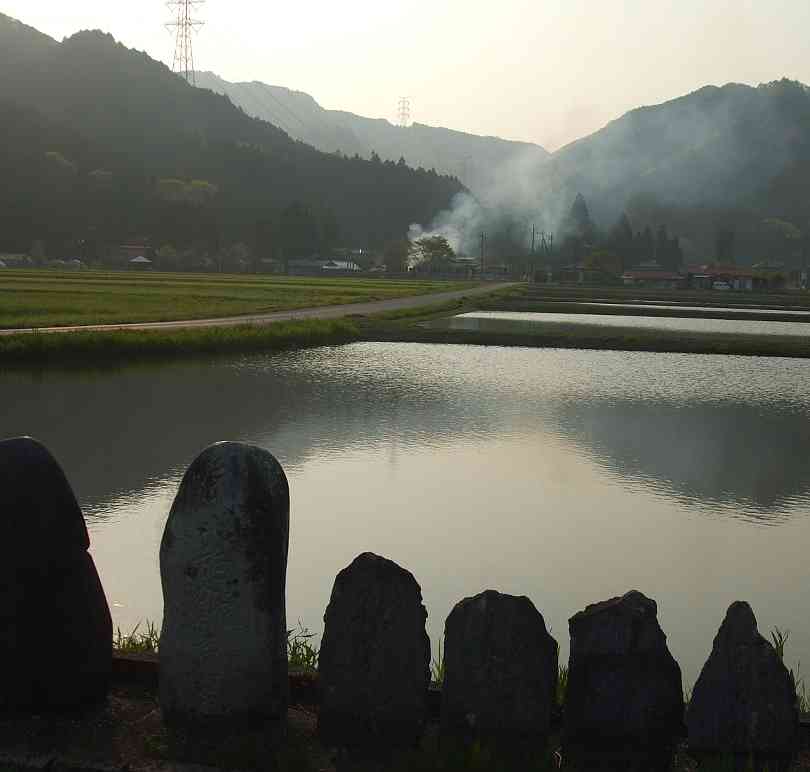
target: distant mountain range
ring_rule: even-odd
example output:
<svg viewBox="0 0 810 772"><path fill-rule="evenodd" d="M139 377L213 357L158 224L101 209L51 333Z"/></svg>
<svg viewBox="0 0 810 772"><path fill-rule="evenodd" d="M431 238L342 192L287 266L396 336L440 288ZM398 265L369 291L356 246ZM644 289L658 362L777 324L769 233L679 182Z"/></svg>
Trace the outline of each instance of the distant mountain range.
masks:
<svg viewBox="0 0 810 772"><path fill-rule="evenodd" d="M662 104L633 110L598 131L550 154L538 145L503 140L417 124L403 128L381 119L370 119L341 111L324 109L308 94L257 82L230 83L207 71L197 74L197 85L225 95L249 114L283 127L289 134L323 150L368 156L373 152L395 161L403 156L410 165L432 168L459 177L484 204L540 206L556 221L578 192L584 195L596 220L607 227L627 207L638 210L703 207L765 211L791 219L810 217L805 201L795 197L795 186L810 178L810 89L799 82L785 80L756 87L737 84L706 87Z"/></svg>
<svg viewBox="0 0 810 772"><path fill-rule="evenodd" d="M635 230L664 224L680 238L687 259L711 258L718 229L736 232L737 253L744 259L796 258L810 241L810 88L788 79L756 87L734 84L709 86L663 104L635 109L598 131L549 155L541 146L414 124L406 128L322 107L309 95L259 83L230 84L209 73L199 73L196 89L145 54L128 49L101 32L81 32L60 43L0 13L0 173L14 184L0 186L0 249L26 249L34 237L66 242L109 236L192 242L206 227L211 245L254 240L260 222L269 243L281 243L279 214L297 202L303 205L287 228L303 253L335 241L377 248L408 233L410 224L453 226L472 242L486 229L493 254L518 255L528 247L532 224L561 234L564 218L578 192L583 194L595 224L606 231L625 210ZM212 194L211 217L183 220L176 206L166 215L166 191L176 200L185 184L187 197ZM456 196L465 191L464 181L477 200ZM187 187L204 180L210 187Z"/></svg>
<svg viewBox="0 0 810 772"><path fill-rule="evenodd" d="M769 184L782 172L810 157L810 89L797 82L785 80L756 87L742 85L708 86L690 94L659 105L635 109L604 128L557 151L543 169L547 182L560 188L579 191L612 214L634 195L653 194L665 202L682 204L749 205L760 203L763 194L769 194Z"/></svg>
<svg viewBox="0 0 810 772"><path fill-rule="evenodd" d="M397 161L403 157L409 166L428 168L457 177L478 196L485 199L503 176L511 173L518 166L537 163L548 157L548 152L539 145L483 136L415 123L406 127L397 126L384 119L371 119L348 112L325 109L309 94L259 82L230 83L210 72L200 72L196 74L197 86L225 95L248 114L281 127L291 136L326 152L339 151L350 156L357 154L367 159L375 151L383 160Z"/></svg>

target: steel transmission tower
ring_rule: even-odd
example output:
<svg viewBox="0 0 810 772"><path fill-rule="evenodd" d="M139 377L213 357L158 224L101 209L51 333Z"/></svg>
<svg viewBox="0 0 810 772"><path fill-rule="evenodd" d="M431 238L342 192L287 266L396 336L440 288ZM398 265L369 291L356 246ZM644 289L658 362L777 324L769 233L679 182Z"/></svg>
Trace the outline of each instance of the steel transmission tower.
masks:
<svg viewBox="0 0 810 772"><path fill-rule="evenodd" d="M192 85L196 85L192 40L194 33L205 23L201 20L194 18L194 12L206 0L167 0L166 5L174 13L174 20L166 24L167 30L176 32L176 38L172 69L183 77Z"/></svg>
<svg viewBox="0 0 810 772"><path fill-rule="evenodd" d="M398 102L398 110L397 114L398 120L398 125L401 127L407 127L410 122L410 97L401 97Z"/></svg>

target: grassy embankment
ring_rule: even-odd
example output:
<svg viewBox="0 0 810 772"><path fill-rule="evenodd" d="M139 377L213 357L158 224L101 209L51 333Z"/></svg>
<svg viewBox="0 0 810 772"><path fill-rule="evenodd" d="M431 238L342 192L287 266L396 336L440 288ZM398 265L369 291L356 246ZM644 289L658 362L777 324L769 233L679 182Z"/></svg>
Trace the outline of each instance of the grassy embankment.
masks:
<svg viewBox="0 0 810 772"><path fill-rule="evenodd" d="M529 304L606 302L611 303L649 303L665 305L679 305L722 308L754 308L758 307L803 310L810 310L810 293L797 290L788 290L761 292L748 292L616 287L595 287L534 284L530 285L523 284L506 294L506 299L515 304L525 303Z"/></svg>
<svg viewBox="0 0 810 772"><path fill-rule="evenodd" d="M30 365L69 365L81 366L152 359L169 359L174 357L271 351L344 343L358 340L360 333L357 323L345 319L278 322L268 325L243 325L228 327L192 328L167 330L37 333L0 336L0 368Z"/></svg>
<svg viewBox="0 0 810 772"><path fill-rule="evenodd" d="M808 337L767 335L749 335L733 333L685 332L640 329L631 327L605 327L596 324L533 323L531 331L516 325L511 331L506 324L502 329L456 330L437 328L418 328L407 325L368 325L361 328L361 338L367 340L395 342L447 343L517 347L655 352L803 358L810 358L810 325L808 325Z"/></svg>
<svg viewBox="0 0 810 772"><path fill-rule="evenodd" d="M209 318L378 301L458 290L473 286L467 282L400 281L339 278L307 278L170 274L131 274L103 272L3 271L0 275L0 328L14 329ZM360 338L359 325L351 319L284 321L266 325L245 324L228 327L30 333L0 336L0 366L39 364L82 364L222 353L277 350L346 342Z"/></svg>

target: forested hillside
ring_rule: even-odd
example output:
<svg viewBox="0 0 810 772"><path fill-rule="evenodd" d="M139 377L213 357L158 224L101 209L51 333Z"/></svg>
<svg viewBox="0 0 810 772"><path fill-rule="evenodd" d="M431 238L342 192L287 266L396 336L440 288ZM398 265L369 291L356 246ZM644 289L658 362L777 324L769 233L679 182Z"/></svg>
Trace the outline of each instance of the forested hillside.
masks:
<svg viewBox="0 0 810 772"><path fill-rule="evenodd" d="M82 32L59 43L0 14L0 46L4 65L0 70L0 171L7 183L0 190L0 250L27 251L35 240L44 242L48 253L55 256L81 248L92 256L103 253L109 244L135 239L212 251L234 242L246 242L271 253L282 246L288 254L307 254L339 243L373 247L403 236L411 222L428 219L448 204L462 187L458 180L408 166L323 153L288 136L283 130L246 115L225 97L192 87L143 53L129 50L101 32Z"/></svg>
<svg viewBox="0 0 810 772"><path fill-rule="evenodd" d="M665 224L680 237L687 259L716 258L718 239L734 233L734 254L745 260L779 259L793 264L802 259L802 241L810 229L810 90L801 83L783 80L755 88L736 84L706 88L660 105L635 109L597 132L558 150L544 166L540 184L544 200L570 202L579 192L584 196L595 222L608 229L626 210L635 228Z"/></svg>

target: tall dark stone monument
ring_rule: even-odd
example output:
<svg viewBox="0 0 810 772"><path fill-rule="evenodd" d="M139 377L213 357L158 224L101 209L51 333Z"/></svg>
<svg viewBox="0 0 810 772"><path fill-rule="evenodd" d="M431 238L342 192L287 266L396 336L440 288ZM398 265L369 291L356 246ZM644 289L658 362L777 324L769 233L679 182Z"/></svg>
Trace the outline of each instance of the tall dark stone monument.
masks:
<svg viewBox="0 0 810 772"><path fill-rule="evenodd" d="M103 699L108 691L112 659L112 624L109 609L89 548L89 539L81 509L61 468L45 446L26 436L0 442L0 712L79 708Z"/></svg>
<svg viewBox="0 0 810 772"><path fill-rule="evenodd" d="M337 575L324 619L325 625L319 659L319 669L322 694L318 728L324 744L355 749L388 749L414 746L418 741L426 724L429 680L430 643L425 631L426 611L422 603L421 589L412 574L391 561L370 553L363 553Z"/></svg>

